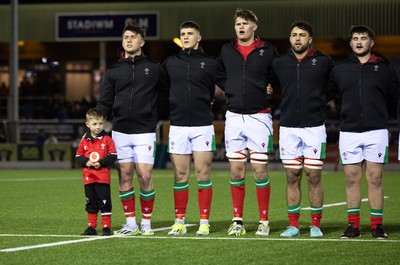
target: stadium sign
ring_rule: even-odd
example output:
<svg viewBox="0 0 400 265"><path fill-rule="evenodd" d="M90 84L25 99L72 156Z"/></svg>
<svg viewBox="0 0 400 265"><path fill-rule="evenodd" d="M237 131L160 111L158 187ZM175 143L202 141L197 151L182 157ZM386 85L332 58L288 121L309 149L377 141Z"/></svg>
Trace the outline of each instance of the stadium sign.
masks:
<svg viewBox="0 0 400 265"><path fill-rule="evenodd" d="M102 40L108 41L121 40L122 31L126 24L130 23L130 22L141 25L147 29L147 35L146 39L153 40L159 39L159 13L156 11L152 11L148 12L111 13L56 13L56 40L61 41L98 41Z"/></svg>

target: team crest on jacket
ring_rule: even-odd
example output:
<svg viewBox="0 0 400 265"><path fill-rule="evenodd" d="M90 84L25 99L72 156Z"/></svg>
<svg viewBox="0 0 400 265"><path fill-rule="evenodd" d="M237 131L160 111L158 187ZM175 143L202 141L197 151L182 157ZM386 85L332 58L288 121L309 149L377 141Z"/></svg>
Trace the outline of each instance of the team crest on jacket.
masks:
<svg viewBox="0 0 400 265"><path fill-rule="evenodd" d="M206 62L201 62L200 64L202 69L204 69L205 63Z"/></svg>
<svg viewBox="0 0 400 265"><path fill-rule="evenodd" d="M317 61L318 60L314 58L310 61L312 61L312 65L315 66Z"/></svg>
<svg viewBox="0 0 400 265"><path fill-rule="evenodd" d="M377 72L379 68L379 66L377 65L374 66L374 71Z"/></svg>
<svg viewBox="0 0 400 265"><path fill-rule="evenodd" d="M148 75L150 70L148 69L150 68L146 68L144 69L145 75Z"/></svg>
<svg viewBox="0 0 400 265"><path fill-rule="evenodd" d="M152 146L149 145L148 148L149 152L150 151L152 150Z"/></svg>
<svg viewBox="0 0 400 265"><path fill-rule="evenodd" d="M260 49L262 50L259 50L259 55L262 56L263 56L264 52L265 52L264 49Z"/></svg>
<svg viewBox="0 0 400 265"><path fill-rule="evenodd" d="M208 141L205 142L207 147L209 145L209 141Z"/></svg>

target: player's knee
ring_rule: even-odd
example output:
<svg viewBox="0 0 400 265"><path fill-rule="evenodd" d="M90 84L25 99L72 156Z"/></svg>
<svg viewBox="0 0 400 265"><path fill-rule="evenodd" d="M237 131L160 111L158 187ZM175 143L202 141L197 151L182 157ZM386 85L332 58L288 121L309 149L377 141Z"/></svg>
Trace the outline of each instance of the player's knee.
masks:
<svg viewBox="0 0 400 265"><path fill-rule="evenodd" d="M304 167L306 167L310 169L318 170L322 170L323 164L323 160L317 159L315 159L305 158L304 163Z"/></svg>
<svg viewBox="0 0 400 265"><path fill-rule="evenodd" d="M261 153L252 151L250 155L250 159L251 163L260 164L267 164L269 158L268 153Z"/></svg>
<svg viewBox="0 0 400 265"><path fill-rule="evenodd" d="M241 151L232 152L228 152L227 151L226 156L230 162L246 162L247 160L247 154L248 154L247 150L243 150Z"/></svg>
<svg viewBox="0 0 400 265"><path fill-rule="evenodd" d="M282 162L284 167L288 169L301 169L302 167L302 163L301 158L297 158L295 159L283 159Z"/></svg>

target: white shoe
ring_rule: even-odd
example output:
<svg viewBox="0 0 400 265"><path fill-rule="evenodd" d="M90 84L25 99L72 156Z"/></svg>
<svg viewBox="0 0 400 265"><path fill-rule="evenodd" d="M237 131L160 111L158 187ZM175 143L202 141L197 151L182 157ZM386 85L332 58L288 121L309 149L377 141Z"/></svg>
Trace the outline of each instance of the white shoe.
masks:
<svg viewBox="0 0 400 265"><path fill-rule="evenodd" d="M141 224L141 235L145 236L149 236L154 235L154 231L151 229L151 225L149 224Z"/></svg>
<svg viewBox="0 0 400 265"><path fill-rule="evenodd" d="M198 231L196 233L197 236L202 236L209 235L210 231L210 225L208 224L201 224L199 227Z"/></svg>
<svg viewBox="0 0 400 265"><path fill-rule="evenodd" d="M269 225L269 221L263 221L262 223L261 221L258 227L258 229L255 234L258 236L269 236L270 229Z"/></svg>
<svg viewBox="0 0 400 265"><path fill-rule="evenodd" d="M122 228L120 230L114 231L114 235L125 236L131 236L140 234L140 233L139 229L137 225L134 227L129 226L128 224L124 224Z"/></svg>
<svg viewBox="0 0 400 265"><path fill-rule="evenodd" d="M187 230L185 225L179 222L177 222L171 227L171 231L167 233L169 234L167 235L171 235L175 236L179 235L183 235L187 233Z"/></svg>
<svg viewBox="0 0 400 265"><path fill-rule="evenodd" d="M230 226L228 230L228 236L234 235L235 236L242 236L246 234L246 231L243 225L237 224L237 222L233 222Z"/></svg>

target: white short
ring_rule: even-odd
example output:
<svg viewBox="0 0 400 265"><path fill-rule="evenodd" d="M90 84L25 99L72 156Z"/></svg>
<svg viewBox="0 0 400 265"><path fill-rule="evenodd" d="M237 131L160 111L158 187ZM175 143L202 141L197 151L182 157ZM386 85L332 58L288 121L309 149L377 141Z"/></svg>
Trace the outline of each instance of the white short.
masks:
<svg viewBox="0 0 400 265"><path fill-rule="evenodd" d="M170 126L168 148L168 152L174 154L192 154L192 151L215 151L216 149L214 128L213 124L208 126L197 126L193 127L179 126Z"/></svg>
<svg viewBox="0 0 400 265"><path fill-rule="evenodd" d="M281 126L279 130L279 139L280 159L294 159L300 157L315 159L325 159L326 147L326 129L324 125L316 127L298 128L285 127Z"/></svg>
<svg viewBox="0 0 400 265"><path fill-rule="evenodd" d="M114 141L117 151L117 163L123 163L127 162L142 163L154 164L154 161L156 149L156 134L154 133L130 134L126 134L114 131L112 131L112 137Z"/></svg>
<svg viewBox="0 0 400 265"><path fill-rule="evenodd" d="M273 141L272 136L273 134L272 117L269 113L243 114L239 114L228 111L226 112L225 133L225 142L226 152L235 152L247 149L261 153L268 153L273 151Z"/></svg>
<svg viewBox="0 0 400 265"><path fill-rule="evenodd" d="M339 137L339 146L341 162L343 165L350 164L359 163L365 160L376 163L388 163L388 129L381 129L379 130L375 130L364 132L340 132Z"/></svg>

